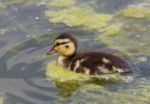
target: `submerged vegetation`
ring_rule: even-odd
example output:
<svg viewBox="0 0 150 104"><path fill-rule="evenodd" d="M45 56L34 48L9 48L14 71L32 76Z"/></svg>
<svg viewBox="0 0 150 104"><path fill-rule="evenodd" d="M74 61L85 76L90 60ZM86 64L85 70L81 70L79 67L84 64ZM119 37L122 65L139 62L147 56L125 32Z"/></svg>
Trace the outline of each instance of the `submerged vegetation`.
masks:
<svg viewBox="0 0 150 104"><path fill-rule="evenodd" d="M64 82L65 81L70 81L74 80L72 81L83 82L88 82L97 81L95 80L100 81L109 81L114 82L118 80L119 75L117 74L112 74L97 76L93 75L89 75L78 73L73 72L66 69L66 70L61 67L55 64L57 63L54 62L52 62L48 64L47 70L46 74L48 78L51 77L53 78L51 79L54 79L58 81Z"/></svg>
<svg viewBox="0 0 150 104"><path fill-rule="evenodd" d="M57 87L67 91L71 92L81 87L83 88L83 87L87 89L91 89L96 88L100 89L107 85L113 84L120 80L120 75L118 74L112 74L97 76L91 75L87 75L79 73L77 73L64 69L61 67L57 65L55 64L57 63L52 62L48 64L47 70L46 74L48 79L49 80L53 79L55 82ZM62 95L61 93L60 95Z"/></svg>
<svg viewBox="0 0 150 104"><path fill-rule="evenodd" d="M0 104L5 104L3 102L3 98L1 96L0 98Z"/></svg>
<svg viewBox="0 0 150 104"><path fill-rule="evenodd" d="M45 15L48 17L50 22L55 23L62 23L67 25L68 26L72 27L77 26L81 26L86 29L99 29L105 27L110 20L111 20L112 16L108 14L97 14L93 12L93 10L87 7L71 7L57 11L46 11Z"/></svg>
<svg viewBox="0 0 150 104"><path fill-rule="evenodd" d="M124 28L120 30L119 28L114 30L114 33L109 32L111 29L98 36L101 41L106 44L110 47L111 47L118 50L127 55L133 57L131 58L136 58L141 55L149 55L150 53L150 48L148 48L148 44L150 44L149 40L147 39L146 40L146 36L148 38L149 36L149 34L145 32L144 32L140 34L140 32L138 33L134 33L134 30L131 29L132 28L134 27L129 26L129 28L124 27ZM118 35L114 35L112 38L112 34L120 34ZM132 39L131 37L136 37L136 39ZM130 28L131 30L129 30Z"/></svg>
<svg viewBox="0 0 150 104"><path fill-rule="evenodd" d="M86 17L86 18L83 24L81 24L85 27L83 28L92 29L100 29L108 25L108 22L111 21L112 17L111 15L107 14L94 14L96 15L91 15L88 17Z"/></svg>
<svg viewBox="0 0 150 104"><path fill-rule="evenodd" d="M50 22L55 23L63 23L71 27L75 26L79 26L83 24L86 17L90 15L90 11L88 9L76 7L70 7L68 10L68 8L60 10L61 11L55 11L57 12L53 11L48 11L45 13L47 17L48 17Z"/></svg>
<svg viewBox="0 0 150 104"><path fill-rule="evenodd" d="M66 7L71 6L75 4L75 0L52 0L49 4L49 6L58 7L62 8L60 7Z"/></svg>
<svg viewBox="0 0 150 104"><path fill-rule="evenodd" d="M71 102L75 102L80 103L78 102L85 104L84 102L88 102L89 104L93 104L95 101L95 103L97 102L103 104L111 104L109 103L114 104L149 104L150 94L150 90L149 88L141 87L142 88L134 89L120 91L116 91L100 90L98 91L94 89L92 91L86 92L82 89L76 93L75 94L75 95L70 98L73 101ZM95 91L100 92L98 93L94 93ZM80 97L78 96L76 95L80 95ZM82 95L82 98L81 99L80 98ZM78 100L76 99L80 99Z"/></svg>
<svg viewBox="0 0 150 104"><path fill-rule="evenodd" d="M118 23L111 25L107 27L102 31L103 33L103 35L107 36L111 36L120 35L121 34L121 30L122 24L120 23L116 24Z"/></svg>
<svg viewBox="0 0 150 104"><path fill-rule="evenodd" d="M130 89L114 91L109 91L111 90L106 89L106 85L115 84L115 82L121 77L117 75L119 74L107 75L100 77L98 77L87 75L80 74L76 73L63 69L55 64L54 62L48 64L47 73L46 73L48 77L46 77L55 80L56 86L61 89L62 89L58 94L58 96L60 96L64 98L70 98L68 99L72 101L70 102L82 103L83 101L83 104L88 101L89 103L90 104L94 102L98 102L104 104L110 103L115 104L126 104L128 103L145 104L149 103L150 96L150 86L146 85L140 86L139 85L134 88ZM107 97L107 100L103 100L106 99ZM83 96L82 97L82 98L79 97Z"/></svg>
<svg viewBox="0 0 150 104"><path fill-rule="evenodd" d="M146 7L145 5L145 7L141 6L137 7L139 6L134 6L130 7L126 8L128 9L123 10L123 12L121 14L126 17L131 17L140 19L141 18L149 18L150 20L150 10L149 12L150 8L150 7Z"/></svg>

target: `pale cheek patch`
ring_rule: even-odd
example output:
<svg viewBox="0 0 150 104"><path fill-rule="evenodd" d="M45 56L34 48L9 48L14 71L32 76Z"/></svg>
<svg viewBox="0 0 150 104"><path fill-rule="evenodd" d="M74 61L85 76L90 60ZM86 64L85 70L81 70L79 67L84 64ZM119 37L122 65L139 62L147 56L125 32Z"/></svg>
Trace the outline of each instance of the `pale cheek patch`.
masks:
<svg viewBox="0 0 150 104"><path fill-rule="evenodd" d="M55 47L54 50L58 50L58 47Z"/></svg>
<svg viewBox="0 0 150 104"><path fill-rule="evenodd" d="M64 46L62 45L58 46L54 48L59 52L57 53L65 54L67 52Z"/></svg>
<svg viewBox="0 0 150 104"><path fill-rule="evenodd" d="M65 45L64 47L65 49L65 55L72 55L75 51L76 50L74 44L73 43L69 43ZM68 47L67 49L65 46L67 45Z"/></svg>
<svg viewBox="0 0 150 104"><path fill-rule="evenodd" d="M102 63L103 61L106 65L107 64L111 63L111 61L104 57L103 59L102 57Z"/></svg>
<svg viewBox="0 0 150 104"><path fill-rule="evenodd" d="M71 42L68 43L56 46L55 49L58 53L62 55L69 56L73 54L76 50L76 49L73 43ZM65 47L68 46L67 48Z"/></svg>

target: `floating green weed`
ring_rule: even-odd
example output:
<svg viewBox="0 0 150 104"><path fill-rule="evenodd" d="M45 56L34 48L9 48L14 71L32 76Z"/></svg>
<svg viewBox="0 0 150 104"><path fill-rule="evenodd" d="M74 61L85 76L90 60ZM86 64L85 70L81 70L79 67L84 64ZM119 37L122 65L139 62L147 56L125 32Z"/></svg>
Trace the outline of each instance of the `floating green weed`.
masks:
<svg viewBox="0 0 150 104"><path fill-rule="evenodd" d="M128 9L123 10L123 12L121 14L126 17L131 17L140 19L138 18L150 18L150 10L149 12L150 8L150 7L144 7L138 6L135 6L131 7L126 8Z"/></svg>
<svg viewBox="0 0 150 104"><path fill-rule="evenodd" d="M100 90L98 89L92 89L87 91L86 89L82 88L78 91L76 92L75 93L69 100L71 100L71 102L81 103L86 104L83 102L88 102L90 104L96 103L107 104L149 104L150 94L150 90L149 88L150 86L146 85L144 86L146 87L142 87L131 89L126 89L111 91L107 89Z"/></svg>
<svg viewBox="0 0 150 104"><path fill-rule="evenodd" d="M61 91L58 95L62 97L67 97L71 95L71 93L81 87L87 89L100 89L107 85L113 84L120 80L120 75L118 74L112 74L97 76L93 75L89 75L78 73L73 72L66 69L64 69L61 67L55 64L57 63L54 62L52 62L48 64L46 73L48 81L49 80L54 80L57 87L63 89L63 91Z"/></svg>
<svg viewBox="0 0 150 104"><path fill-rule="evenodd" d="M103 33L105 33L102 35L111 36L120 35L121 34L121 30L122 24L120 23L116 24L114 24L107 27L103 29Z"/></svg>
<svg viewBox="0 0 150 104"><path fill-rule="evenodd" d="M45 12L46 17L48 17L50 22L55 23L62 23L67 25L68 26L73 27L77 26L81 26L86 29L100 29L104 27L108 24L109 21L111 21L112 17L110 14L98 14L93 12L93 10L87 7L72 7L68 8L56 11L49 11L51 10Z"/></svg>
<svg viewBox="0 0 150 104"><path fill-rule="evenodd" d="M78 73L73 72L66 69L64 69L61 67L57 65L53 62L51 63L49 63L47 69L46 75L49 77L53 77L51 78L54 79L58 81L63 81L61 82L66 81L70 81L85 82L85 83L98 81L100 82L101 81L109 81L107 82L111 81L115 81L114 82L118 80L118 74L112 74L97 76L93 75L89 75Z"/></svg>
<svg viewBox="0 0 150 104"><path fill-rule="evenodd" d="M49 4L49 6L58 7L62 8L60 7L66 7L74 5L76 1L74 0L52 0Z"/></svg>
<svg viewBox="0 0 150 104"><path fill-rule="evenodd" d="M63 23L71 27L75 26L79 26L83 24L85 19L89 16L91 11L85 8L76 7L72 7L70 8L64 9L57 11L48 11L45 13L47 17L48 17L50 22L55 23Z"/></svg>
<svg viewBox="0 0 150 104"><path fill-rule="evenodd" d="M144 30L143 27L139 25L137 28L137 26L133 24L128 27L123 27L121 28L116 26L115 28L109 28L100 35L97 37L101 40L100 41L106 44L110 47L114 49L116 49L127 55L137 59L137 56L144 55L149 55L150 53L150 48L148 46L150 43L148 39L149 38L150 38L149 34L147 32L148 28L146 26ZM135 38L130 38L133 37Z"/></svg>
<svg viewBox="0 0 150 104"><path fill-rule="evenodd" d="M0 104L5 104L3 102L3 98L1 96L0 98Z"/></svg>

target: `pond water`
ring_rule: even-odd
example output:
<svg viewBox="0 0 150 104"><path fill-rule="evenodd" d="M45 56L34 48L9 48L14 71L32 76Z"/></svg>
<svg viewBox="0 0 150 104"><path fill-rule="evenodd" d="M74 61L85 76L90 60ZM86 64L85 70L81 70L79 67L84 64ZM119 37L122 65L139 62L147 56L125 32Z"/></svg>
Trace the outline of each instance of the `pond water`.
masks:
<svg viewBox="0 0 150 104"><path fill-rule="evenodd" d="M148 11L150 8L150 0L65 0L1 0L0 3L0 99L3 99L4 104L101 104L149 104L150 102L150 41L149 43L150 36L150 12ZM133 67L133 73L123 77L123 80L103 87L100 84L90 88L85 88L92 85L89 85L74 89L67 87L67 90L62 88L64 83L58 83L52 79L47 80L46 72L48 63L55 60L57 56L49 57L45 55L45 54L50 47L54 38L62 32L66 32L70 31L74 33L79 39L79 49L96 49L108 51L123 56ZM91 17L96 19L91 22ZM79 15L82 19L77 19ZM101 24L97 23L97 21L101 21ZM100 16L100 19L96 18Z"/></svg>

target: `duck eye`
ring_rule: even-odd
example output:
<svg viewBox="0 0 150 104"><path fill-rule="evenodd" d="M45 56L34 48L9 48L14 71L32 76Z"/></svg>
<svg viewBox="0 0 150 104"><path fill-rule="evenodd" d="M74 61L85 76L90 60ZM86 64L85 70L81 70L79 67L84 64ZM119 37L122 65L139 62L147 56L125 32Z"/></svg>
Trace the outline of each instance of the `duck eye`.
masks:
<svg viewBox="0 0 150 104"><path fill-rule="evenodd" d="M69 46L67 45L64 47L69 48Z"/></svg>

